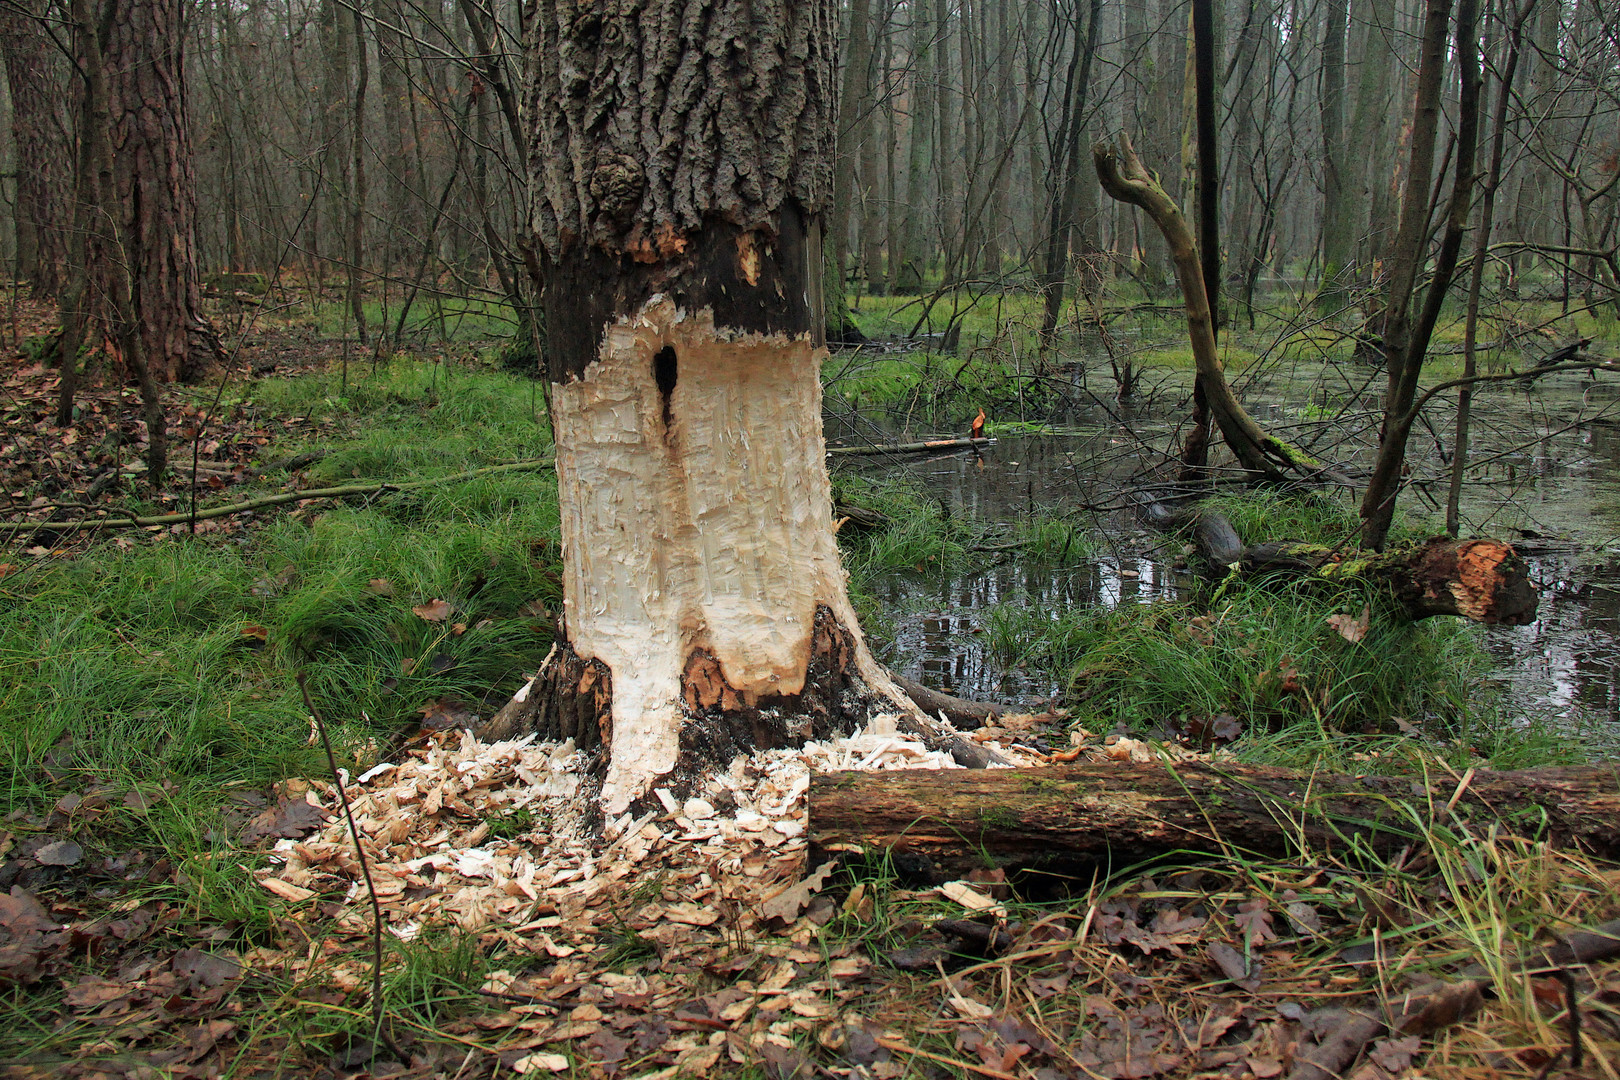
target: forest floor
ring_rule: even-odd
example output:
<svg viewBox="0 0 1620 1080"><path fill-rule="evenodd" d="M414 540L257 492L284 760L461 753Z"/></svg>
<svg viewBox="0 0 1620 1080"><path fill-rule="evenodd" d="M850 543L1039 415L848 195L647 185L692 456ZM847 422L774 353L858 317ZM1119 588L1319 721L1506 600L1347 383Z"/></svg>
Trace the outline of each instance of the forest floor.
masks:
<svg viewBox="0 0 1620 1080"><path fill-rule="evenodd" d="M89 389L72 428L50 423L55 374L21 351L0 365L0 463L10 540L0 551L0 730L8 759L0 822L0 1067L14 1077L412 1076L1029 1078L1300 1075L1301 1059L1352 1021L1444 980L1477 989L1479 1009L1463 1022L1367 1036L1349 1076L1620 1076L1620 966L1597 964L1526 976L1517 965L1532 947L1620 916L1620 869L1553 845L1435 815L1394 858L1347 846L1277 858L1187 853L1078 880L1012 880L989 868L938 888L915 884L888 864L808 866L805 790L810 773L849 765L945 767L946 761L886 729L739 763L703 796L586 838L578 819L576 758L567 746L477 743L462 728L507 700L546 655L559 588L554 485L513 465L549 455L538 384L466 357L362 362L336 344L279 332L259 335L277 370L227 387L176 391L171 415L177 479L159 493L142 487L137 398L115 385ZM1260 733L1088 730L1059 710L1012 718L976 736L1032 767L1060 759L1287 760L1431 777L1442 798L1478 767L1578 761L1570 741L1351 735L1325 724L1281 751ZM890 488L863 495L901 508L889 526L843 539L857 579L886 563L943 565L973 541ZM302 489L370 486L369 491L105 533L64 521L180 512ZM360 863L298 674L328 726L367 859ZM1166 673L1179 666L1186 628L1157 640ZM376 967L372 895L386 927ZM1441 633L1435 653L1459 655L1460 640Z"/></svg>

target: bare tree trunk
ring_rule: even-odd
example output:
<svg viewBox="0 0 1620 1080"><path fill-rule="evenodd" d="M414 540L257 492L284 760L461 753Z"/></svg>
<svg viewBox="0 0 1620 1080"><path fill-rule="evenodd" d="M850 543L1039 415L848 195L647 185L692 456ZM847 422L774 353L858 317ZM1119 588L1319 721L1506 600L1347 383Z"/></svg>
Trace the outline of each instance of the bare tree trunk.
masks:
<svg viewBox="0 0 1620 1080"><path fill-rule="evenodd" d="M1505 61L1502 68L1494 112L1491 157L1484 185L1479 222L1474 244L1466 304L1463 379L1472 379L1477 373L1476 347L1480 296L1494 222L1496 197L1501 183L1508 123L1508 108L1519 59L1522 28L1536 0L1524 0L1508 30ZM1459 389L1452 464L1446 511L1446 530L1453 537L1459 535L1461 489L1466 469L1470 430L1472 384L1465 382Z"/></svg>
<svg viewBox="0 0 1620 1080"><path fill-rule="evenodd" d="M924 209L928 196L928 180L935 158L934 28L930 18L929 0L915 0L910 6L911 28L911 76L907 161L907 192L903 209L902 248L898 257L891 251L891 277L893 291L911 293L921 290L928 258L925 224L928 219Z"/></svg>
<svg viewBox="0 0 1620 1080"><path fill-rule="evenodd" d="M1341 276L1349 260L1352 241L1350 208L1347 203L1344 181L1345 164L1350 150L1344 145L1344 66L1349 0L1327 0L1323 28L1320 110L1322 141L1322 258L1318 295L1320 304L1329 309L1338 307L1343 294Z"/></svg>
<svg viewBox="0 0 1620 1080"><path fill-rule="evenodd" d="M855 214L855 192L860 151L869 139L871 47L870 0L850 0L847 39L849 46L845 55L838 115L838 131L829 229L831 269L841 281L845 279L850 259L850 226Z"/></svg>
<svg viewBox="0 0 1620 1080"><path fill-rule="evenodd" d="M1346 145L1354 151L1346 154L1341 175L1347 211L1343 220L1351 236L1350 263L1340 269L1341 281L1359 286L1366 284L1370 265L1382 254L1387 227L1383 222L1391 160L1390 140L1382 137L1392 111L1391 85L1396 12L1394 0L1357 0L1351 10L1360 16L1356 31L1357 88Z"/></svg>
<svg viewBox="0 0 1620 1080"><path fill-rule="evenodd" d="M364 17L358 0L350 10L352 17L352 39L354 47L356 74L349 134L350 139L352 188L348 214L347 245L347 301L361 345L370 344L362 292L363 266L366 255L364 244L365 234L364 226L367 194L364 157L365 145L365 114L369 75Z"/></svg>
<svg viewBox="0 0 1620 1080"><path fill-rule="evenodd" d="M1280 481L1284 469L1306 469L1315 465L1305 455L1263 432L1238 402L1224 376L1224 368L1216 348L1213 320L1205 290L1204 269L1196 242L1178 208L1139 159L1127 137L1119 149L1102 142L1093 147L1094 162L1102 187L1112 198L1143 208L1163 235L1172 255L1184 299L1190 342L1194 356L1197 383L1226 444L1244 468L1259 477Z"/></svg>
<svg viewBox="0 0 1620 1080"><path fill-rule="evenodd" d="M1364 523L1363 545L1381 550L1391 528L1410 429L1416 418L1413 406L1426 349L1454 274L1468 217L1473 184L1478 121L1479 76L1477 50L1476 0L1458 0L1456 43L1461 89L1453 184L1443 235L1433 261L1429 284L1415 319L1412 311L1417 280L1427 261L1430 199L1451 5L1450 0L1427 0L1423 32L1423 52L1415 99L1410 158L1399 226L1392 255L1383 334L1388 380L1379 448L1360 510Z"/></svg>
<svg viewBox="0 0 1620 1080"><path fill-rule="evenodd" d="M1053 164L1053 181L1049 196L1049 219L1041 283L1044 299L1040 344L1042 361L1055 344L1055 333L1061 313L1068 271L1070 240L1078 209L1080 187L1084 174L1084 146L1083 141L1091 67L1096 51L1101 0L1090 0L1083 32L1076 18L1068 18L1064 33L1074 41L1066 73L1060 123L1059 158Z"/></svg>
<svg viewBox="0 0 1620 1080"><path fill-rule="evenodd" d="M36 299L56 299L66 280L68 209L62 197L70 181L69 142L62 115L66 83L63 59L47 33L43 0L0 7L0 57L4 58L12 115L11 125L18 170L14 215L19 275L28 282Z"/></svg>
<svg viewBox="0 0 1620 1080"><path fill-rule="evenodd" d="M215 370L222 357L217 336L203 313L195 228L196 196L184 53L184 3L180 0L103 0L109 32L106 48L113 163L121 224L120 240L130 279L131 318L138 329L145 361L159 383L198 381Z"/></svg>
<svg viewBox="0 0 1620 1080"><path fill-rule="evenodd" d="M961 161L964 150L956 120L953 98L954 91L947 81L948 74L953 70L951 44L954 36L951 25L949 0L934 0L934 30L935 107L937 134L934 142L938 191L941 260L943 267L942 287L951 285L955 281L959 254L962 218L956 194L956 169L940 166L947 161Z"/></svg>
<svg viewBox="0 0 1620 1080"><path fill-rule="evenodd" d="M884 51L882 40L875 40L870 49L868 88L859 144L861 266L866 289L875 294L883 293L882 256L882 235L881 178L879 174L878 135L878 96L886 81L886 72L882 63ZM878 0L875 18L872 23L872 37L885 39L892 5L888 0Z"/></svg>
<svg viewBox="0 0 1620 1080"><path fill-rule="evenodd" d="M848 600L833 534L820 414L819 350L814 343L821 215L832 187L835 21L830 0L657 0L637 14L596 13L582 18L569 0L538 0L531 21L528 98L535 234L541 257L564 552L565 636L523 702L541 731L599 748L607 766L601 802L615 815L662 784L679 788L740 752L849 729L876 708L912 708L868 654Z"/></svg>

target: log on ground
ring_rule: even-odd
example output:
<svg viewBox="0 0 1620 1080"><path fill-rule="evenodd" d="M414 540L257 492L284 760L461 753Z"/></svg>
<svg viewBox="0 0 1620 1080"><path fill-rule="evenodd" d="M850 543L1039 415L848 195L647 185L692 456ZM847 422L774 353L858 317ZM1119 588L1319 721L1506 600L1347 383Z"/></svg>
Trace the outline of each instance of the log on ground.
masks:
<svg viewBox="0 0 1620 1080"><path fill-rule="evenodd" d="M1578 845L1602 857L1620 857L1620 765L1474 773L1463 783L1445 774L1428 778L1310 774L1268 766L1180 762L1079 765L1038 769L930 770L831 773L814 776L808 798L812 844L825 853L893 850L915 872L941 881L992 861L1002 866L1055 869L1130 861L1180 850L1295 855L1301 841L1315 854L1347 850L1353 841L1383 853L1422 842L1425 824L1500 823L1509 831Z"/></svg>
<svg viewBox="0 0 1620 1080"><path fill-rule="evenodd" d="M1226 517L1204 509L1180 510L1150 503L1139 514L1150 525L1170 532L1190 528L1192 539L1210 572L1220 578L1234 566L1247 576L1273 575L1336 582L1365 580L1387 585L1413 620L1449 614L1488 624L1527 625L1536 619L1538 597L1530 582L1527 564L1509 544L1490 538L1461 540L1440 536L1378 553L1299 541L1280 541L1245 546Z"/></svg>

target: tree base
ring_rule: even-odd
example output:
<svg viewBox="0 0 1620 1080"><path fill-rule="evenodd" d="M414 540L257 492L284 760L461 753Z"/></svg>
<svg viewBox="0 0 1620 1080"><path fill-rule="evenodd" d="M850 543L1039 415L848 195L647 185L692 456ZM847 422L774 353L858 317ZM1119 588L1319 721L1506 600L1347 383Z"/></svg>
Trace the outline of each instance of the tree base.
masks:
<svg viewBox="0 0 1620 1080"><path fill-rule="evenodd" d="M701 645L690 650L680 680L679 751L675 767L656 782L679 795L697 789L705 776L728 767L737 756L765 750L799 746L809 741L836 737L860 729L876 715L910 711L909 705L872 686L860 672L858 640L825 604L816 609L803 689L797 693L750 695L729 684L714 653ZM509 739L533 732L547 740L573 739L579 749L597 755L591 771L603 775L609 765L613 723L613 672L600 660L582 658L569 643L560 643L528 685L477 732L485 740Z"/></svg>

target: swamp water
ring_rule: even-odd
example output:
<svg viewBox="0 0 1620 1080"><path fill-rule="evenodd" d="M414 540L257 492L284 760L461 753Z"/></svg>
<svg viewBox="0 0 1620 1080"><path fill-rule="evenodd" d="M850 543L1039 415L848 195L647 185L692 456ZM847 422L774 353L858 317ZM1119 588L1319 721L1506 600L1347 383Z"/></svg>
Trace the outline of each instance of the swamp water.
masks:
<svg viewBox="0 0 1620 1080"><path fill-rule="evenodd" d="M926 457L837 458L838 466L874 477L902 476L952 514L989 526L1016 525L1040 516L1098 507L1102 512L1075 518L1084 558L1038 559L1010 544L984 543L963 572L893 571L868 579L865 588L880 604L888 632L881 658L909 677L968 698L1037 704L1060 699L1066 675L1003 662L991 647L987 626L1002 605L1057 617L1079 609L1149 601L1177 593L1180 540L1144 531L1122 507L1131 488L1170 476L1162 451L1176 443L1184 393L1163 385L1155 398L1174 407L1121 408L1094 377L1091 393L1079 384L1042 434L1002 435L985 450ZM1512 383L1475 393L1469 478L1462 495L1463 535L1492 535L1515 543L1527 560L1540 598L1538 620L1526 627L1481 627L1478 631L1507 690L1504 708L1516 719L1585 729L1620 750L1620 379L1593 383L1568 374L1548 377L1530 389ZM1261 425L1330 461L1365 470L1376 435L1381 374L1365 369L1297 369L1233 380ZM1418 481L1402 493L1402 510L1422 531L1441 533L1454 410L1435 404L1431 428L1418 425L1408 457ZM865 412L828 420L829 445L859 445L966 433L929 433Z"/></svg>

